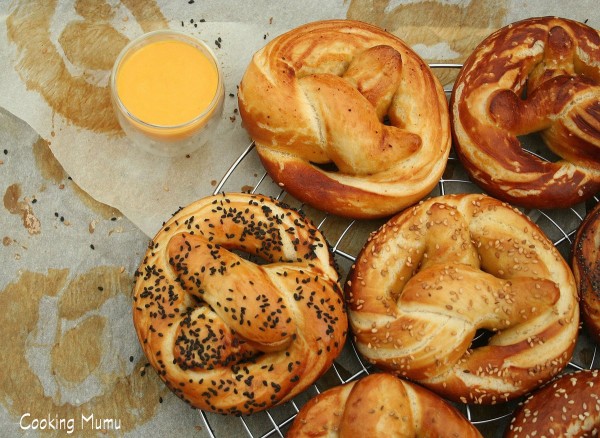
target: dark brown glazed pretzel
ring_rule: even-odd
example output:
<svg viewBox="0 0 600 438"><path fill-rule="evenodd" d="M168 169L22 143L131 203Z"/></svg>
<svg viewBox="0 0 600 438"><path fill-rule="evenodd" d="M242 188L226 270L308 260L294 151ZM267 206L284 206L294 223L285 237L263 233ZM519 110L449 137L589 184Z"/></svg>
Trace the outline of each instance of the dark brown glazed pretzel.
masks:
<svg viewBox="0 0 600 438"><path fill-rule="evenodd" d="M347 20L332 20L306 24L279 36L255 54L242 79L238 94L240 111L244 126L255 141L261 161L272 178L297 198L315 207L335 214L357 218L383 217L394 213L426 196L436 185L445 167L450 148L450 130L447 103L442 87L423 60L398 38L379 28L362 22Z"/></svg>
<svg viewBox="0 0 600 438"><path fill-rule="evenodd" d="M505 434L505 438L548 437L597 437L600 433L600 370L584 370L564 375L547 385L530 396L516 412Z"/></svg>
<svg viewBox="0 0 600 438"><path fill-rule="evenodd" d="M497 198L527 207L544 208L568 207L586 199L600 190L600 35L596 30L575 21L552 17L526 19L498 30L481 43L467 60L455 83L451 100L453 133L457 153L472 179ZM544 161L522 149L518 136L539 131L547 146L562 159L554 163Z"/></svg>
<svg viewBox="0 0 600 438"><path fill-rule="evenodd" d="M509 205L485 195L464 194L443 196L426 200L391 219L372 235L360 253L348 277L346 289L350 323L358 351L376 366L416 381L453 400L466 403L491 404L512 399L529 391L558 374L570 359L578 333L579 313L576 287L571 270L559 252L530 219ZM474 337L481 328L492 334L485 346L471 347Z"/></svg>
<svg viewBox="0 0 600 438"><path fill-rule="evenodd" d="M380 373L370 375L359 380L332 388L316 396L303 406L286 436L287 438L318 437L421 437L476 438L482 437L478 430L453 407L438 396L419 386L400 379L389 374Z"/></svg>
<svg viewBox="0 0 600 438"><path fill-rule="evenodd" d="M600 344L600 202L587 215L578 229L573 245L572 258L572 266L580 297L582 319L587 330L594 340Z"/></svg>
<svg viewBox="0 0 600 438"><path fill-rule="evenodd" d="M195 407L213 412L240 415L260 411L290 399L310 385L328 369L343 347L347 329L347 320L330 249L321 233L299 213L269 198L244 194L229 194L204 198L181 210L168 221L154 238L138 271L134 292L134 324L147 359L164 382L180 397ZM262 258L267 264L258 265L235 254L232 250L242 251Z"/></svg>

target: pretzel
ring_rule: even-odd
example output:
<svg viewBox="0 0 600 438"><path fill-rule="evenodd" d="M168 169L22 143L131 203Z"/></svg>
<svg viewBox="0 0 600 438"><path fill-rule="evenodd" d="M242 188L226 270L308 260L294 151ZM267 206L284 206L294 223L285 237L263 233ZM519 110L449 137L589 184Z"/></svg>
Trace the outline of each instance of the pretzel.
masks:
<svg viewBox="0 0 600 438"><path fill-rule="evenodd" d="M548 437L594 437L600 435L600 370L584 370L563 375L528 397L515 413L505 434L505 438Z"/></svg>
<svg viewBox="0 0 600 438"><path fill-rule="evenodd" d="M588 26L570 20L552 17L526 19L498 30L482 42L468 58L455 83L451 99L453 135L457 154L472 179L490 194L505 201L532 208L551 208L571 206L588 198L600 190L600 34ZM538 132L550 150L560 158L555 162L548 162L522 149L518 136Z"/></svg>
<svg viewBox="0 0 600 438"><path fill-rule="evenodd" d="M445 167L450 148L450 130L447 103L442 87L429 68L407 45L391 34L369 24L347 20L332 20L306 24L277 37L254 55L242 79L238 94L240 112L244 126L254 140L259 157L271 177L295 197L319 209L347 217L368 218L388 216L420 200L430 192L438 181Z"/></svg>
<svg viewBox="0 0 600 438"><path fill-rule="evenodd" d="M491 404L515 398L553 377L567 364L573 350L578 331L578 306L576 286L570 269L558 251L535 224L513 207L485 195L463 194L431 198L391 219L372 235L359 254L345 284L350 323L358 351L368 360L379 367L418 382L450 399L464 403ZM475 347L471 341L482 332L492 334L486 345Z"/></svg>
<svg viewBox="0 0 600 438"><path fill-rule="evenodd" d="M195 202L174 215L155 236L136 274L133 315L135 328L148 361L171 390L194 407L223 414L243 415L262 410L290 399L310 385L327 370L346 342L347 320L336 271L326 239L304 216L282 204L266 197L243 194L229 194L205 198ZM264 260L265 264L258 265L237 255L235 249Z"/></svg>
<svg viewBox="0 0 600 438"><path fill-rule="evenodd" d="M382 437L386 436L403 437L415 437L419 436L468 438L481 436L477 429L462 416L456 409L434 394L418 385L407 382L385 373L377 373L328 390L316 396L303 406L287 434L286 438L315 437Z"/></svg>
<svg viewBox="0 0 600 438"><path fill-rule="evenodd" d="M589 333L596 342L600 344L600 202L588 213L579 227L574 241L572 255L572 267L579 293L582 318Z"/></svg>

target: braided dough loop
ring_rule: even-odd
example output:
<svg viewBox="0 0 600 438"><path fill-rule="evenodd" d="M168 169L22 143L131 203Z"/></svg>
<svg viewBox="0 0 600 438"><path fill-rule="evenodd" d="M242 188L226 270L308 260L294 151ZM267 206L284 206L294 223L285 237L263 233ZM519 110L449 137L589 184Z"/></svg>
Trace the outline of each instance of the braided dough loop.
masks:
<svg viewBox="0 0 600 438"><path fill-rule="evenodd" d="M228 194L201 199L176 213L154 238L138 271L134 291L134 323L140 341L148 360L163 381L180 397L195 407L213 412L238 415L248 414L265 409L290 399L310 385L328 369L343 347L347 330L347 321L336 269L326 239L308 220L295 211L269 198L244 194ZM243 251L263 259L267 263L258 265L237 255L233 250Z"/></svg>
<svg viewBox="0 0 600 438"><path fill-rule="evenodd" d="M537 436L556 437L597 437L600 433L600 371L596 370L584 370L566 374L549 383L529 397L516 411L505 433L504 438L521 438Z"/></svg>
<svg viewBox="0 0 600 438"><path fill-rule="evenodd" d="M439 397L418 385L407 382L389 374L379 373L328 390L316 396L303 406L286 436L287 438L316 437L419 437L424 436L437 437L478 438L482 436L476 428L463 417L456 409Z"/></svg>
<svg viewBox="0 0 600 438"><path fill-rule="evenodd" d="M592 210L588 212L580 226L575 237L572 254L572 267L579 293L582 319L587 330L596 343L600 344L600 202Z"/></svg>
<svg viewBox="0 0 600 438"><path fill-rule="evenodd" d="M545 16L521 21L498 30L481 43L469 57L455 82L451 101L454 143L459 157L473 180L495 197L516 204L534 208L568 207L588 198L600 190L600 33L586 25L569 20ZM539 131L547 146L561 158L556 162L546 162L522 149L518 136ZM527 98L521 98L526 88Z"/></svg>
<svg viewBox="0 0 600 438"><path fill-rule="evenodd" d="M333 20L309 23L276 38L255 54L242 79L238 93L240 113L245 127L255 142L261 161L272 178L297 198L315 207L335 214L358 218L382 217L394 213L426 196L438 181L445 167L450 148L450 130L447 103L442 87L427 65L399 39L377 27L360 22L347 20ZM337 170L325 170L332 162Z"/></svg>
<svg viewBox="0 0 600 438"><path fill-rule="evenodd" d="M488 196L462 194L429 199L391 219L370 237L349 274L346 290L350 322L359 352L377 366L417 381L453 400L466 403L487 404L511 399L528 391L557 374L569 362L578 332L578 310L577 293L572 273L563 258L538 227L525 216L508 205ZM470 347L474 337L481 328L493 333L487 345L477 348Z"/></svg>

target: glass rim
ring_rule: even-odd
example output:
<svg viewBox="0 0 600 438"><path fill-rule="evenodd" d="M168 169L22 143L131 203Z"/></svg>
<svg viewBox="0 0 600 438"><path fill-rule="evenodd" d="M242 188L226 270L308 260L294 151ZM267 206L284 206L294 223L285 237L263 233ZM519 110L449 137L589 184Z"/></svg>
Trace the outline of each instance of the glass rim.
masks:
<svg viewBox="0 0 600 438"><path fill-rule="evenodd" d="M209 46L203 41L195 37L179 31L167 29L162 29L145 33L129 42L121 51L117 57L111 70L110 83L110 89L113 100L117 105L120 111L134 122L144 127L157 130L168 130L179 129L194 125L213 111L218 105L222 97L220 91L223 87L223 80L222 73L215 55ZM215 93L210 103L203 111L193 118L182 123L171 125L162 125L150 123L143 120L131 113L122 101L117 91L116 82L116 74L124 58L137 46L146 40L157 36L174 37L179 40L194 46L199 46L200 50L204 50L215 67L217 72L217 85Z"/></svg>

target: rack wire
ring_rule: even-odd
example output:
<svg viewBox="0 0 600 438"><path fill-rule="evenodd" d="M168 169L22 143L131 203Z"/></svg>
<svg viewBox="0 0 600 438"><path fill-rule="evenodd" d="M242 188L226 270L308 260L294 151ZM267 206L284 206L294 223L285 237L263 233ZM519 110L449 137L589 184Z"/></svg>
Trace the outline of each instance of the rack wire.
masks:
<svg viewBox="0 0 600 438"><path fill-rule="evenodd" d="M342 218L322 212L300 202L279 187L266 172L256 173L256 169L262 169L252 141L232 164L214 190L214 195L226 191L242 191L270 196L282 201L306 214L328 239L340 270L340 278L344 279L369 234L383 224L385 220L359 221ZM349 336L345 347L328 372L308 389L287 403L246 417L230 417L199 411L206 432L212 438L231 436L246 436L254 438L283 437L302 406L312 397L332 387L353 381L374 371L375 367L362 359ZM520 209L527 215L543 230L566 260L568 260L575 234L585 215L600 199L598 194L590 200L568 209L552 210ZM489 407L485 406L452 403L470 421L477 427L484 436L492 438L501 437L517 404L523 399ZM468 179L468 175L452 151L444 174L429 196L436 196L454 193L482 193L481 189ZM571 360L564 372L571 372L576 370L600 368L600 350L582 329ZM540 139L525 138L523 142L525 149L542 159L551 160L555 158L543 147L539 149ZM429 64L434 69L459 69L462 64ZM446 87L445 91L448 96L452 90Z"/></svg>

